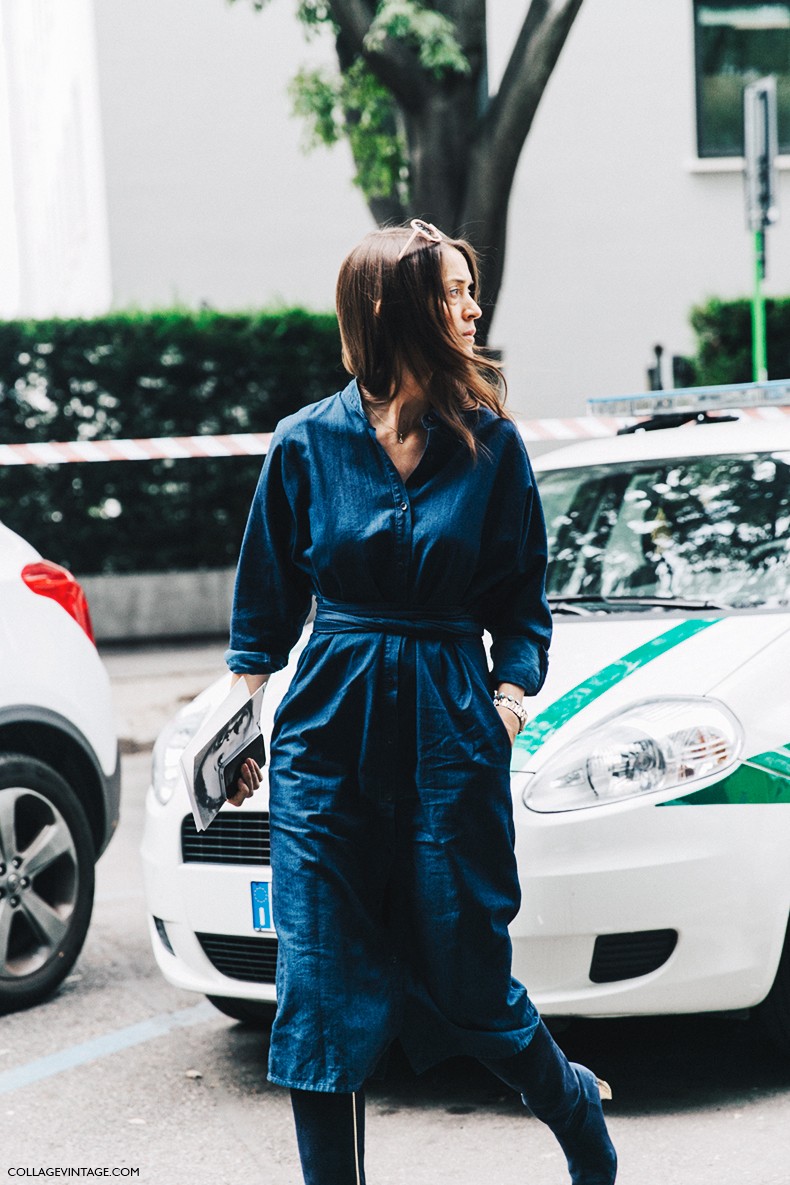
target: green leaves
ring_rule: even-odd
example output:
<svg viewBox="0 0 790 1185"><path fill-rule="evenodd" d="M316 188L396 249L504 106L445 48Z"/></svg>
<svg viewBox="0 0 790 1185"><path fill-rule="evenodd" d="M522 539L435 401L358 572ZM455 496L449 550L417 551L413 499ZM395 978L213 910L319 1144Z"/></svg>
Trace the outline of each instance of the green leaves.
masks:
<svg viewBox="0 0 790 1185"><path fill-rule="evenodd" d="M344 138L349 142L356 167L355 183L369 200L396 197L401 203L408 201L408 149L393 93L376 77L375 56L386 54L388 41L399 41L416 54L421 67L437 82L453 74L468 74L471 66L462 52L452 20L414 0L381 0L364 41L365 56L357 55L343 73L322 69L303 69L297 74L290 88L296 114L308 121L307 147L332 146ZM299 16L306 28L313 33L326 24L336 29L329 0L300 0Z"/></svg>
<svg viewBox="0 0 790 1185"><path fill-rule="evenodd" d="M323 26L329 26L337 33L337 26L332 14L331 5L327 0L300 0L297 11L298 18L306 29L309 35L313 35L320 31Z"/></svg>
<svg viewBox="0 0 790 1185"><path fill-rule="evenodd" d="M367 199L387 197L394 193L402 194L407 184L406 147L404 137L398 132L394 102L390 92L381 84L362 59L358 58L344 75L326 69L300 70L290 87L295 113L308 120L308 146L332 145L345 138L349 141L356 167L355 181Z"/></svg>
<svg viewBox="0 0 790 1185"><path fill-rule="evenodd" d="M341 94L343 83L342 75L324 68L320 69L303 69L298 72L289 87L295 114L307 120L308 130L306 145L308 149L321 145L332 146L342 138L344 110Z"/></svg>
<svg viewBox="0 0 790 1185"><path fill-rule="evenodd" d="M470 73L470 65L462 50L456 35L455 25L448 17L427 8L414 0L381 0L365 41L365 49L371 53L383 51L387 37L402 41L417 52L421 66L439 81L449 73L466 74Z"/></svg>
<svg viewBox="0 0 790 1185"><path fill-rule="evenodd" d="M700 385L748 382L752 377L752 315L751 302L747 299L724 300L713 298L703 305L692 309L690 320L697 337L697 349L695 361L697 381ZM768 371L771 378L780 377L790 372L790 297L770 298L766 301L768 360Z"/></svg>

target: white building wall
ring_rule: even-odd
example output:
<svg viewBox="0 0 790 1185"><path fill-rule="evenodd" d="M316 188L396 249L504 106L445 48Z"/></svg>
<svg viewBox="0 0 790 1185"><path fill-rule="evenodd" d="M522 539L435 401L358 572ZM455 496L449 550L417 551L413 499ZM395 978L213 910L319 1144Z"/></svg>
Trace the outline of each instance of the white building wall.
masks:
<svg viewBox="0 0 790 1185"><path fill-rule="evenodd" d="M692 0L585 0L546 92L520 162L512 199L506 278L494 328L496 340L505 346L514 406L537 416L581 412L586 396L644 390L654 343L672 353L693 353L694 342L687 318L691 307L714 295L725 298L750 295L753 271L752 241L745 227L742 176L737 161L696 161ZM790 172L781 172L783 221L768 233L768 294L786 294L790 288ZM494 53L501 53L502 41L494 24ZM503 26L504 1L495 9Z"/></svg>
<svg viewBox="0 0 790 1185"><path fill-rule="evenodd" d="M8 46L5 25L5 6L0 3L0 317L5 318L13 317L19 309L20 278L16 206L14 195L14 177L11 134L11 101L7 63Z"/></svg>
<svg viewBox="0 0 790 1185"><path fill-rule="evenodd" d="M0 7L0 166L3 176L0 186L0 316L86 315L107 309L110 299L109 267L91 0L2 0Z"/></svg>
<svg viewBox="0 0 790 1185"><path fill-rule="evenodd" d="M360 192L351 185L352 165L347 147L303 153L303 127L292 115L287 86L300 64L313 60L332 62L332 40L307 45L290 0L276 0L260 14L245 0L233 5L218 0L95 0L105 143L114 299L116 306L164 307L177 303L235 309L285 302L324 310L333 307L334 282L342 255L374 225Z"/></svg>

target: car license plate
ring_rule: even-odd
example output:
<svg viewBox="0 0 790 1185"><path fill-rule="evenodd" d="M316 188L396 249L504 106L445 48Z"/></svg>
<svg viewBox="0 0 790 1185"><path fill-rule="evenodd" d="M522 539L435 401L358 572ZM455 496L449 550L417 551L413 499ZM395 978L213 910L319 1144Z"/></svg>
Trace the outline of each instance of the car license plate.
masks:
<svg viewBox="0 0 790 1185"><path fill-rule="evenodd" d="M271 908L270 881L251 882L253 925L255 931L273 930Z"/></svg>

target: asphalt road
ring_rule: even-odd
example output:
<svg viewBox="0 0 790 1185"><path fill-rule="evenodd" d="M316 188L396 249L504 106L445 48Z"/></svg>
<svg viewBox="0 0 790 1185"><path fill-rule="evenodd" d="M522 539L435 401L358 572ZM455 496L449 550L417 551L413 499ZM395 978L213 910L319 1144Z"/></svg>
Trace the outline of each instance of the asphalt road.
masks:
<svg viewBox="0 0 790 1185"><path fill-rule="evenodd" d="M152 740L161 725L184 698L190 698L221 670L221 645L108 653L120 731L124 741L123 815L120 830L100 864L94 920L82 957L57 996L42 1006L0 1020L0 1180L48 1180L57 1168L71 1178L102 1175L164 1185L299 1185L287 1093L266 1083L266 1036L229 1021L198 997L170 988L159 975L149 950L138 854ZM557 1035L570 1057L588 1063L614 1086L609 1123L621 1157L620 1185L786 1185L790 1180L790 1060L771 1050L751 1022L716 1016L575 1023ZM524 1113L519 1101L479 1067L459 1059L417 1079L396 1055L384 1079L370 1087L368 1117L368 1179L371 1185L480 1185L560 1185L567 1180L564 1162L548 1131Z"/></svg>

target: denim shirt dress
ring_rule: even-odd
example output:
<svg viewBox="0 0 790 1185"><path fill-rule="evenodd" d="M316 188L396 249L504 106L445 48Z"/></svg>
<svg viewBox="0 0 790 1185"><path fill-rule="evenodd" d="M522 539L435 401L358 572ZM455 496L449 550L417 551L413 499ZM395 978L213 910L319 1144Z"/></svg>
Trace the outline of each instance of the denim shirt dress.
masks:
<svg viewBox="0 0 790 1185"><path fill-rule="evenodd" d="M491 688L506 680L535 695L545 678L551 619L545 596L546 538L542 511L526 451L515 425L484 408L464 414L479 446L476 461L433 412L424 417L428 443L416 470L403 482L364 414L357 382L282 421L274 434L252 505L239 560L227 663L235 673L265 673L283 668L316 597L314 629L274 719L269 768L273 912L279 940L277 975L278 1008L270 1045L269 1079L284 1086L341 1093L359 1089L396 1036L418 1071L454 1054L495 1060L516 1053L528 1043L539 1019L524 987L512 977L508 927L520 904L509 775L510 740L491 698ZM483 628L491 634L491 669L482 643Z"/></svg>

